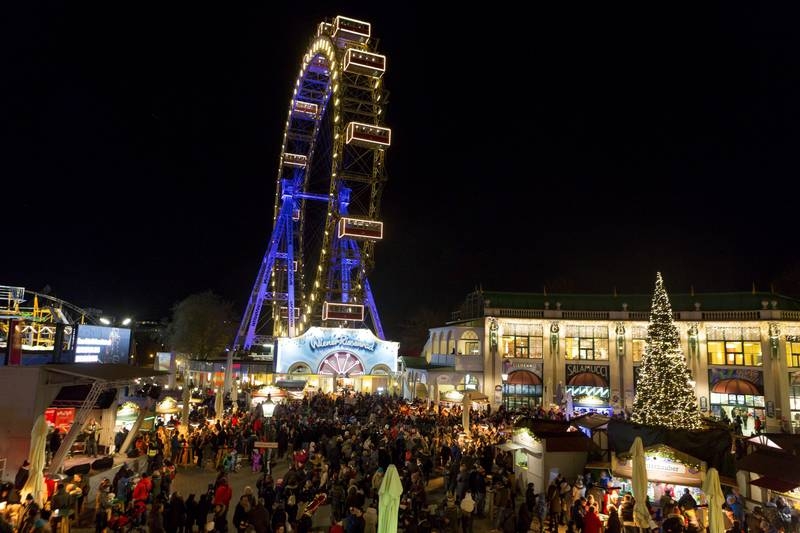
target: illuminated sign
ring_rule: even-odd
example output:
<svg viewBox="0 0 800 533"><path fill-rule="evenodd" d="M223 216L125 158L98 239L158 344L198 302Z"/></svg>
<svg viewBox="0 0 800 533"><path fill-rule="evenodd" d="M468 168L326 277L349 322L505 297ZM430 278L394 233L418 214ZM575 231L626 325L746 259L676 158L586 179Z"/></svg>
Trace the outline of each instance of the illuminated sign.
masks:
<svg viewBox="0 0 800 533"><path fill-rule="evenodd" d="M89 362L112 363L122 363L127 364L129 360L129 354L131 330L126 328L121 328L80 324L78 328L75 355L75 363Z"/></svg>
<svg viewBox="0 0 800 533"><path fill-rule="evenodd" d="M397 368L397 355L399 346L397 342L384 341L378 338L369 329L311 327L306 333L298 337L276 339L278 344L275 360L275 373L286 373L299 363L304 363L311 369L318 369L329 356L341 353L352 354L361 364L366 374L371 374L376 366L386 372L394 372Z"/></svg>

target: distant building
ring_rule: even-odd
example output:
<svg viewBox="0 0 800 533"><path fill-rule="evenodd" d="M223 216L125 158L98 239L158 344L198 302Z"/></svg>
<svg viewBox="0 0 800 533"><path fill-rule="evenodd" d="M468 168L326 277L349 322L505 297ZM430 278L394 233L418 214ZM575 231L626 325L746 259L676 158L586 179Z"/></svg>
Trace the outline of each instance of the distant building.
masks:
<svg viewBox="0 0 800 533"><path fill-rule="evenodd" d="M571 399L575 414L593 411L608 414L632 408L639 366L645 347L652 295L594 295L510 293L479 290L469 294L447 324L430 329L421 358L400 358L406 373L407 395L443 401L469 389L485 393L495 407L549 406ZM695 381L700 410L732 419L738 414L744 419L744 434L752 432L755 415L766 421L767 431L781 431L781 424L800 433L800 301L775 293L740 293L669 294L685 357Z"/></svg>

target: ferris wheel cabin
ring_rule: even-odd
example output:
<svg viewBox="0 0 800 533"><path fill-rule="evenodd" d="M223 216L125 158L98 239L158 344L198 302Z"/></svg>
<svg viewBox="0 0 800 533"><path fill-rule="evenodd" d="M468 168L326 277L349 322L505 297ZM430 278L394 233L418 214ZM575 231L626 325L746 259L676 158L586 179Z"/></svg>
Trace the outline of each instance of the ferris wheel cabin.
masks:
<svg viewBox="0 0 800 533"><path fill-rule="evenodd" d="M346 133L346 144L350 144L367 148L381 148L390 146L391 142L391 129L357 122L351 122L347 124Z"/></svg>
<svg viewBox="0 0 800 533"><path fill-rule="evenodd" d="M379 54L364 51L352 48L346 50L344 61L344 71L369 76L375 78L379 78L383 76L386 68L386 56Z"/></svg>
<svg viewBox="0 0 800 533"><path fill-rule="evenodd" d="M302 118L310 120L315 120L318 118L319 110L319 105L315 103L298 100L295 100L292 112L292 116L298 118Z"/></svg>
<svg viewBox="0 0 800 533"><path fill-rule="evenodd" d="M284 153L283 156L283 165L288 166L301 168L305 168L307 165L307 156L302 154Z"/></svg>
<svg viewBox="0 0 800 533"><path fill-rule="evenodd" d="M322 321L329 320L354 321L359 322L364 321L364 305L357 304L329 302L323 302L322 315Z"/></svg>
<svg viewBox="0 0 800 533"><path fill-rule="evenodd" d="M351 238L365 240L381 240L383 237L383 223L371 220L343 217L339 220L338 227L338 238Z"/></svg>
<svg viewBox="0 0 800 533"><path fill-rule="evenodd" d="M361 21L342 16L336 16L333 22L332 29L332 35L335 39L339 39L347 41L353 41L361 43L368 43L371 33L371 25L369 22Z"/></svg>

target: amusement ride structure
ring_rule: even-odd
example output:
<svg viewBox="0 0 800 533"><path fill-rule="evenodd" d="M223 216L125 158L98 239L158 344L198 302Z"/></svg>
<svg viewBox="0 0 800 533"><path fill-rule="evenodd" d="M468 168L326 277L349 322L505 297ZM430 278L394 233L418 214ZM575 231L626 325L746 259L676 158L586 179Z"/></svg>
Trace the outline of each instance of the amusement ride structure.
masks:
<svg viewBox="0 0 800 533"><path fill-rule="evenodd" d="M58 338L67 345L73 333L73 327L79 324L96 324L96 317L87 311L65 301L48 295L28 290L23 287L0 286L0 348L5 348L8 340L10 327L18 327L22 349L32 352L53 350Z"/></svg>
<svg viewBox="0 0 800 533"><path fill-rule="evenodd" d="M378 53L369 23L337 15L332 21L320 23L303 56L291 97L282 142L277 176L272 233L234 342L234 349L249 350L271 338L299 336L311 326L371 327L376 336L383 339L383 331L367 276L374 265L374 244L383 237L383 224L379 219L381 193L386 180L384 165L386 150L391 145L391 131L383 122L387 94L382 87L387 57Z"/></svg>

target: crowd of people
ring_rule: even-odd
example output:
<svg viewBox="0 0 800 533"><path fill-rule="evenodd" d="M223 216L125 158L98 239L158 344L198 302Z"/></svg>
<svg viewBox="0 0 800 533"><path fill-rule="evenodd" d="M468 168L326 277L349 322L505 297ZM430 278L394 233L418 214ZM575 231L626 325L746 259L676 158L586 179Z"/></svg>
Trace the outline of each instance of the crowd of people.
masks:
<svg viewBox="0 0 800 533"><path fill-rule="evenodd" d="M402 487L398 529L406 533L475 533L475 521L497 533L528 533L531 529L556 533L561 525L570 533L622 533L633 521L633 497L609 490L609 475L580 477L572 482L560 476L545 487L538 488L515 476L513 455L495 446L511 438L512 419L522 414L536 418L561 419L564 413L556 409L512 413L502 409L472 410L469 432L465 431L460 405L445 407L379 395L355 393L336 395L317 393L298 401L281 404L272 418L265 418L261 410L227 412L219 420L181 426L176 420L136 437L133 448L148 458L140 474L124 464L112 479L103 479L95 495L89 493L88 484L78 476L59 482L48 479L48 504L42 509L30 498L23 501L15 523L19 532L54 530L62 526L64 517L82 517L91 508L96 532L145 528L151 532L184 533L194 531L252 533L308 533L312 530L314 512L321 506L330 506L329 533L375 533L379 516L381 483L390 465L397 467ZM665 533L700 531L694 511L698 504L687 491L676 500L670 492L655 505L648 501L658 531ZM171 489L179 466L216 471L204 493L185 496ZM749 530L740 495L732 493L726 505L731 533ZM229 479L244 467L259 474L255 485L234 496ZM768 507L757 530L769 533L791 530L772 526L786 510L776 506L775 518ZM442 497L431 501L430 479L442 476ZM276 442L277 450L256 447L257 442ZM15 480L21 489L25 480Z"/></svg>

